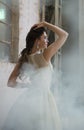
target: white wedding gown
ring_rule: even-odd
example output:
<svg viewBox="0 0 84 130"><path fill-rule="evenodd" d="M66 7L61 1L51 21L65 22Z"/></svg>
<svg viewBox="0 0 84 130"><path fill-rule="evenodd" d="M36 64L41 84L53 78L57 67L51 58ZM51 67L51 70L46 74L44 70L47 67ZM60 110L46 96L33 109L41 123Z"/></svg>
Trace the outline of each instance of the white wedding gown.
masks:
<svg viewBox="0 0 84 130"><path fill-rule="evenodd" d="M28 56L29 63L24 63L20 71L20 74L18 78L17 79L18 84L16 87L17 89L21 89L26 88L23 92L17 99L13 106L12 107L9 112L6 120L2 128L2 130L61 130L61 125L60 121L59 116L54 98L50 89L52 81L52 75L53 69L51 63L47 63L43 56L42 52L41 54L37 54Z"/></svg>

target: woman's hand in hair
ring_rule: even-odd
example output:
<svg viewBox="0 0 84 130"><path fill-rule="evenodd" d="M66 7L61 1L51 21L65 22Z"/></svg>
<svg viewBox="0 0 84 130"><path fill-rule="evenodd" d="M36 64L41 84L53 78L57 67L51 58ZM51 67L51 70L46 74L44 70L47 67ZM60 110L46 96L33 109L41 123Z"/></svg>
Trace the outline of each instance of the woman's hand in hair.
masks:
<svg viewBox="0 0 84 130"><path fill-rule="evenodd" d="M33 27L35 27L35 29L40 28L40 27L45 27L46 22L44 21L34 25ZM35 26L36 26L36 27Z"/></svg>

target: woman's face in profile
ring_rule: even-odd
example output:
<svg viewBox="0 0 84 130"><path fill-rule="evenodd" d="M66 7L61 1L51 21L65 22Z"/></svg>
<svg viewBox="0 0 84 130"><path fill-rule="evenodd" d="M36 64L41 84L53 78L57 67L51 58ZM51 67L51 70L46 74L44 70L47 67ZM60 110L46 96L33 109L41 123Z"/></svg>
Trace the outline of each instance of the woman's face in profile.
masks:
<svg viewBox="0 0 84 130"><path fill-rule="evenodd" d="M46 32L44 32L41 36L39 40L39 46L42 50L43 49L47 48L48 44L48 37Z"/></svg>

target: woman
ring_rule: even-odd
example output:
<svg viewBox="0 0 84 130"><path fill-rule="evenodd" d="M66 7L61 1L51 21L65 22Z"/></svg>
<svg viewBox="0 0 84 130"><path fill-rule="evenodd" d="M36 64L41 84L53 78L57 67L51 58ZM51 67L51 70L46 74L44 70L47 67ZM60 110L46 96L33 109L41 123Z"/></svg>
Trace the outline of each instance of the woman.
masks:
<svg viewBox="0 0 84 130"><path fill-rule="evenodd" d="M19 97L14 105L11 109L7 118L6 122L3 127L2 130L59 130L61 129L60 124L61 126L60 121L56 106L54 99L50 90L52 74L52 67L51 62L50 64L51 59L55 54L62 46L65 42L68 36L68 33L62 29L56 26L44 21L34 25L30 30L26 38L26 47L21 53L21 55L14 69L9 78L8 82L8 86L11 87L17 87L15 88L22 87L26 87L27 88L25 92ZM57 34L58 36L57 40L52 43L48 46L48 37L46 32L45 27Z"/></svg>

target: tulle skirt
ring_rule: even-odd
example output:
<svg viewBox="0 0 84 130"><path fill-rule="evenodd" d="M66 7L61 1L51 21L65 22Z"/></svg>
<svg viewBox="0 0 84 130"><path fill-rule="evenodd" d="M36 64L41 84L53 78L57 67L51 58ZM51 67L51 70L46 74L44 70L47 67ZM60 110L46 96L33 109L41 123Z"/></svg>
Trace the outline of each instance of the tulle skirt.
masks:
<svg viewBox="0 0 84 130"><path fill-rule="evenodd" d="M11 108L9 112L5 122L2 128L2 130L61 130L61 125L59 116L55 100L50 89L51 76L48 76L52 74L48 73L49 70L46 71L46 68L45 70L45 74L43 70L40 71L33 76L33 79L31 83L29 84L24 84L25 87L27 87L26 91L25 91L18 97L16 101ZM21 87L21 84L18 86Z"/></svg>

